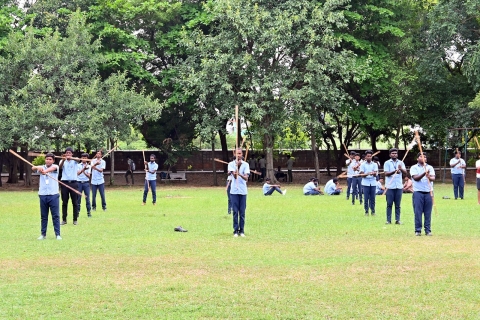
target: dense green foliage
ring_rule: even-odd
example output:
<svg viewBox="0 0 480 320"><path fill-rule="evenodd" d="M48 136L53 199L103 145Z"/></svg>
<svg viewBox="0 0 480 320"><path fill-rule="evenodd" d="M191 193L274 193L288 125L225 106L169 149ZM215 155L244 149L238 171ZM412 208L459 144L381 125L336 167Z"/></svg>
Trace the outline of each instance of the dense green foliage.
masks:
<svg viewBox="0 0 480 320"><path fill-rule="evenodd" d="M132 126L141 133L147 145L161 150L169 163L174 163L179 154L193 150L192 141L198 138L207 143L220 140L226 152L225 123L234 115L234 106L239 104L241 117L248 125L247 139L253 148L266 153L270 172L272 149L276 146L299 147L315 143L338 154L337 165L343 161L342 142L349 147L360 141L368 141L372 149L380 140L400 147L412 139L408 127L418 124L424 128L423 140L429 148L452 148L465 146L464 135L448 135L449 127L476 127L480 125L480 109L478 101L480 68L479 25L480 0L361 0L357 1L339 0L256 0L181 1L149 0L47 0L27 1L23 10L19 10L13 0L1 0L0 5L0 117L7 120L0 124L0 147L59 148L69 144L79 149L90 149L118 139L129 140ZM467 140L477 133L469 130Z"/></svg>

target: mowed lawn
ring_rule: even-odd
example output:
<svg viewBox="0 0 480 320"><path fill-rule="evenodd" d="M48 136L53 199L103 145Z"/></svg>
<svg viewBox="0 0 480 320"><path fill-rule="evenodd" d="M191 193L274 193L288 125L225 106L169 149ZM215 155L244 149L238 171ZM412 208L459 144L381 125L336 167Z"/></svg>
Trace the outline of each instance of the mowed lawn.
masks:
<svg viewBox="0 0 480 320"><path fill-rule="evenodd" d="M345 200L345 195L308 197L302 195L302 186L287 186L287 195L263 196L260 186L250 187L247 199L246 238L232 238L232 218L228 215L224 187L212 188L183 187L158 185L157 206L152 206L150 194L147 206L141 206L142 191L140 187L107 189L107 212L98 211L88 220L83 202L78 226L73 226L70 206L67 226L62 227L62 241L56 241L50 221L46 241L36 240L40 233L40 218L37 192L0 192L0 319L341 319L480 319L480 208L475 187L468 184L465 200L453 200L451 184L435 183L437 214L433 213L432 222L433 237L415 237L411 195L404 195L402 210L403 225L385 225L385 197L377 197L377 217L365 217L363 207ZM189 230L185 233L173 232L178 225Z"/></svg>

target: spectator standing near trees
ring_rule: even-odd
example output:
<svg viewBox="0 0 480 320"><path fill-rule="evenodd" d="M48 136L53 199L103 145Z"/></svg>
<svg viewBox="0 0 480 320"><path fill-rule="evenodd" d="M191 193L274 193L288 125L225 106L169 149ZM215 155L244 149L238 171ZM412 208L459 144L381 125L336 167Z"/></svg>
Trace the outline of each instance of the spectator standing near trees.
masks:
<svg viewBox="0 0 480 320"><path fill-rule="evenodd" d="M293 166L294 162L293 158L289 155L287 155L287 163L286 161L287 171L288 177L287 182L292 183L293 181Z"/></svg>
<svg viewBox="0 0 480 320"><path fill-rule="evenodd" d="M261 178L263 182L266 176L266 162L265 155L262 155L261 159L259 161L259 165L261 173Z"/></svg>
<svg viewBox="0 0 480 320"><path fill-rule="evenodd" d="M130 175L132 180L132 185L134 185L134 179L133 172L136 168L135 169L135 164L133 160L129 157L127 157L127 163L128 167L126 172L125 174L126 184L129 185L128 175Z"/></svg>

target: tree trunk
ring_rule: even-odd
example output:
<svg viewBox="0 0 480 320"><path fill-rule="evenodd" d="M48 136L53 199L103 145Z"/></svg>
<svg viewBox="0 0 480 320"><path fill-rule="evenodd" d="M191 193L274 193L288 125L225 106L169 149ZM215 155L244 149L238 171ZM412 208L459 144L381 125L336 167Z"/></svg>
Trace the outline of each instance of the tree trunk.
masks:
<svg viewBox="0 0 480 320"><path fill-rule="evenodd" d="M3 185L3 184L2 180L1 175L3 172L4 155L5 154L2 150L0 153L0 187L4 186Z"/></svg>
<svg viewBox="0 0 480 320"><path fill-rule="evenodd" d="M32 184L32 173L31 166L24 164L25 171L25 186L31 186ZM28 156L28 149L25 145L25 147L22 147L22 151L25 152L26 156L26 159L31 163L33 159L32 158L34 157Z"/></svg>
<svg viewBox="0 0 480 320"><path fill-rule="evenodd" d="M218 186L217 173L216 166L216 162L217 161L213 160L215 157L215 141L213 136L212 139L212 145L211 143L212 150L212 161L213 161L212 165L213 171L213 184L214 186Z"/></svg>
<svg viewBox="0 0 480 320"><path fill-rule="evenodd" d="M115 151L112 151L110 154L110 186L113 186L114 184L114 176L115 168L114 163L115 163L114 159ZM115 140L112 138L110 138L110 147L106 146L109 151L109 148L113 146L115 146Z"/></svg>
<svg viewBox="0 0 480 320"><path fill-rule="evenodd" d="M9 172L9 177L7 183L17 184L19 182L18 175L18 170L19 162L18 158L13 156L14 155L9 155L9 165L10 163ZM14 149L15 153L18 149L16 145L15 144L12 148L13 151Z"/></svg>
<svg viewBox="0 0 480 320"><path fill-rule="evenodd" d="M394 148L399 148L400 139L400 135L401 127L402 127L399 123L398 129L397 127L395 139Z"/></svg>
<svg viewBox="0 0 480 320"><path fill-rule="evenodd" d="M222 155L223 161L228 162L230 162L231 157L229 157L229 152L227 143L226 138L226 134L221 130L219 130L219 135L222 151ZM227 164L223 164L223 168L225 174L226 173L228 172L228 166Z"/></svg>
<svg viewBox="0 0 480 320"><path fill-rule="evenodd" d="M314 154L315 173L315 177L316 176L318 180L320 176L319 166L318 151L318 150L315 136L312 130L311 137L311 147Z"/></svg>
<svg viewBox="0 0 480 320"><path fill-rule="evenodd" d="M277 183L273 166L273 154L274 140L272 134L268 133L264 133L264 145L266 152L266 177L270 178L273 184Z"/></svg>

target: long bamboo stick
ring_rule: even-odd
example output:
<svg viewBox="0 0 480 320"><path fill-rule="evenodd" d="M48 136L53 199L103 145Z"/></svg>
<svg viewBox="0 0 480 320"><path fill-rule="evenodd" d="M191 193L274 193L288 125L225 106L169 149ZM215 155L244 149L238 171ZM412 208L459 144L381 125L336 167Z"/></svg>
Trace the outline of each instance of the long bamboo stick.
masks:
<svg viewBox="0 0 480 320"><path fill-rule="evenodd" d="M47 173L44 174L48 176L48 177L56 181L69 189L82 196L86 197L88 196L84 195L77 190L69 186L53 177ZM34 165L25 159L15 152L13 150L9 149L9 152L20 159L21 160L28 164L32 167L34 167Z"/></svg>
<svg viewBox="0 0 480 320"><path fill-rule="evenodd" d="M421 142L420 137L418 133L418 130L415 130L415 137L417 141L421 156L423 157L421 158L425 158L424 155ZM438 212L435 204L431 182L428 177L427 178L429 182L431 199L432 199L432 203L434 208L435 214L438 215ZM424 160L424 168L426 171L426 163Z"/></svg>

